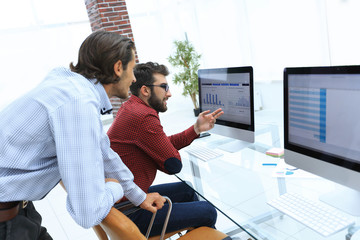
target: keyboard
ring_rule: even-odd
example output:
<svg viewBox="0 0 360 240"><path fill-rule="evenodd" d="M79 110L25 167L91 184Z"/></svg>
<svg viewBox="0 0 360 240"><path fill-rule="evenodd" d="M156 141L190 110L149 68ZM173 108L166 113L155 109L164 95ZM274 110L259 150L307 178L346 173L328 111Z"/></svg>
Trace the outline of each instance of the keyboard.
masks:
<svg viewBox="0 0 360 240"><path fill-rule="evenodd" d="M188 147L184 150L187 152L191 155L201 160L206 162L206 161L219 157L220 157L224 154L215 151L207 147L199 145L192 145Z"/></svg>
<svg viewBox="0 0 360 240"><path fill-rule="evenodd" d="M310 200L296 193L287 193L282 195L278 198L268 202L269 205L275 208L285 214L300 222L310 228L324 236L327 237L348 227L354 224L356 222L351 217L346 215L338 210L324 203L318 201Z"/></svg>

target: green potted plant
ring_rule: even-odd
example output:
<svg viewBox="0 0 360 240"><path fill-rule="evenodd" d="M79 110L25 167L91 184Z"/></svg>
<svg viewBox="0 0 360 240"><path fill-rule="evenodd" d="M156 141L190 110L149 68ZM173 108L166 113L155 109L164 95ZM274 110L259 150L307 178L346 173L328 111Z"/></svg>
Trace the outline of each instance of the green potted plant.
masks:
<svg viewBox="0 0 360 240"><path fill-rule="evenodd" d="M175 49L175 53L169 56L168 59L169 63L174 67L178 68L180 71L173 76L173 82L178 85L183 85L183 96L190 96L194 106L194 112L195 116L198 116L200 110L198 100L198 75L197 73L200 65L199 62L201 55L196 52L192 44L187 40L183 41L174 41Z"/></svg>

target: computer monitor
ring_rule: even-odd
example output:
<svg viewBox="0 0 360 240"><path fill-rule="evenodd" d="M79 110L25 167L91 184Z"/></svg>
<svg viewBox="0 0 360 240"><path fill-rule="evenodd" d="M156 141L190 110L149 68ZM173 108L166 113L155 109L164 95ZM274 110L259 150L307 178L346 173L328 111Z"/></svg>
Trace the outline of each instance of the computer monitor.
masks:
<svg viewBox="0 0 360 240"><path fill-rule="evenodd" d="M285 68L284 73L284 134L285 162L289 164L340 184L344 186L344 192L338 191L325 195L320 199L353 215L360 215L360 110L359 106L360 100L360 66L333 66L331 67L311 67Z"/></svg>
<svg viewBox="0 0 360 240"><path fill-rule="evenodd" d="M232 67L224 68L198 69L199 93L200 111L208 110L212 111L219 108L223 108L224 114L218 118L214 127L210 132L229 137L234 140L220 144L217 147L229 152L236 152L254 142L254 107L253 84L253 69L250 65L246 67Z"/></svg>

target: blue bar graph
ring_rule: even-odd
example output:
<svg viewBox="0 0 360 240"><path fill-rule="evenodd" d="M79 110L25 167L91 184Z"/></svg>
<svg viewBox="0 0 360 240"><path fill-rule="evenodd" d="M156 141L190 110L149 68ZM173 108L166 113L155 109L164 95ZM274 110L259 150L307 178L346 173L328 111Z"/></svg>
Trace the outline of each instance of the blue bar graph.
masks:
<svg viewBox="0 0 360 240"><path fill-rule="evenodd" d="M314 90L290 90L289 95L290 102L289 109L289 123L291 127L298 128L307 131L313 132L313 138L321 142L326 142L326 89L319 89L318 91Z"/></svg>
<svg viewBox="0 0 360 240"><path fill-rule="evenodd" d="M326 142L326 89L320 89L320 126L320 133L324 133L319 135L320 139L320 142Z"/></svg>
<svg viewBox="0 0 360 240"><path fill-rule="evenodd" d="M215 95L213 94L207 93L205 97L203 98L203 102L204 104L215 105L220 106L224 106L224 104L220 101L222 100L218 99L218 95L216 93Z"/></svg>

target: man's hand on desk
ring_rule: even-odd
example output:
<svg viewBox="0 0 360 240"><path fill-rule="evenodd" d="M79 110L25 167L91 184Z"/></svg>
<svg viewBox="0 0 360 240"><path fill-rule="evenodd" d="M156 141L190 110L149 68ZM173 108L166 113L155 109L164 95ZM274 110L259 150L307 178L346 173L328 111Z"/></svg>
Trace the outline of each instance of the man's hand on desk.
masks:
<svg viewBox="0 0 360 240"><path fill-rule="evenodd" d="M221 108L220 108L210 113L210 110L204 111L201 113L200 113L196 122L194 125L194 129L197 134L199 134L204 131L207 131L213 128L217 118L221 116L224 113Z"/></svg>
<svg viewBox="0 0 360 240"><path fill-rule="evenodd" d="M153 213L162 208L166 200L164 197L163 197L158 193L148 193L145 200L140 204L140 207Z"/></svg>

